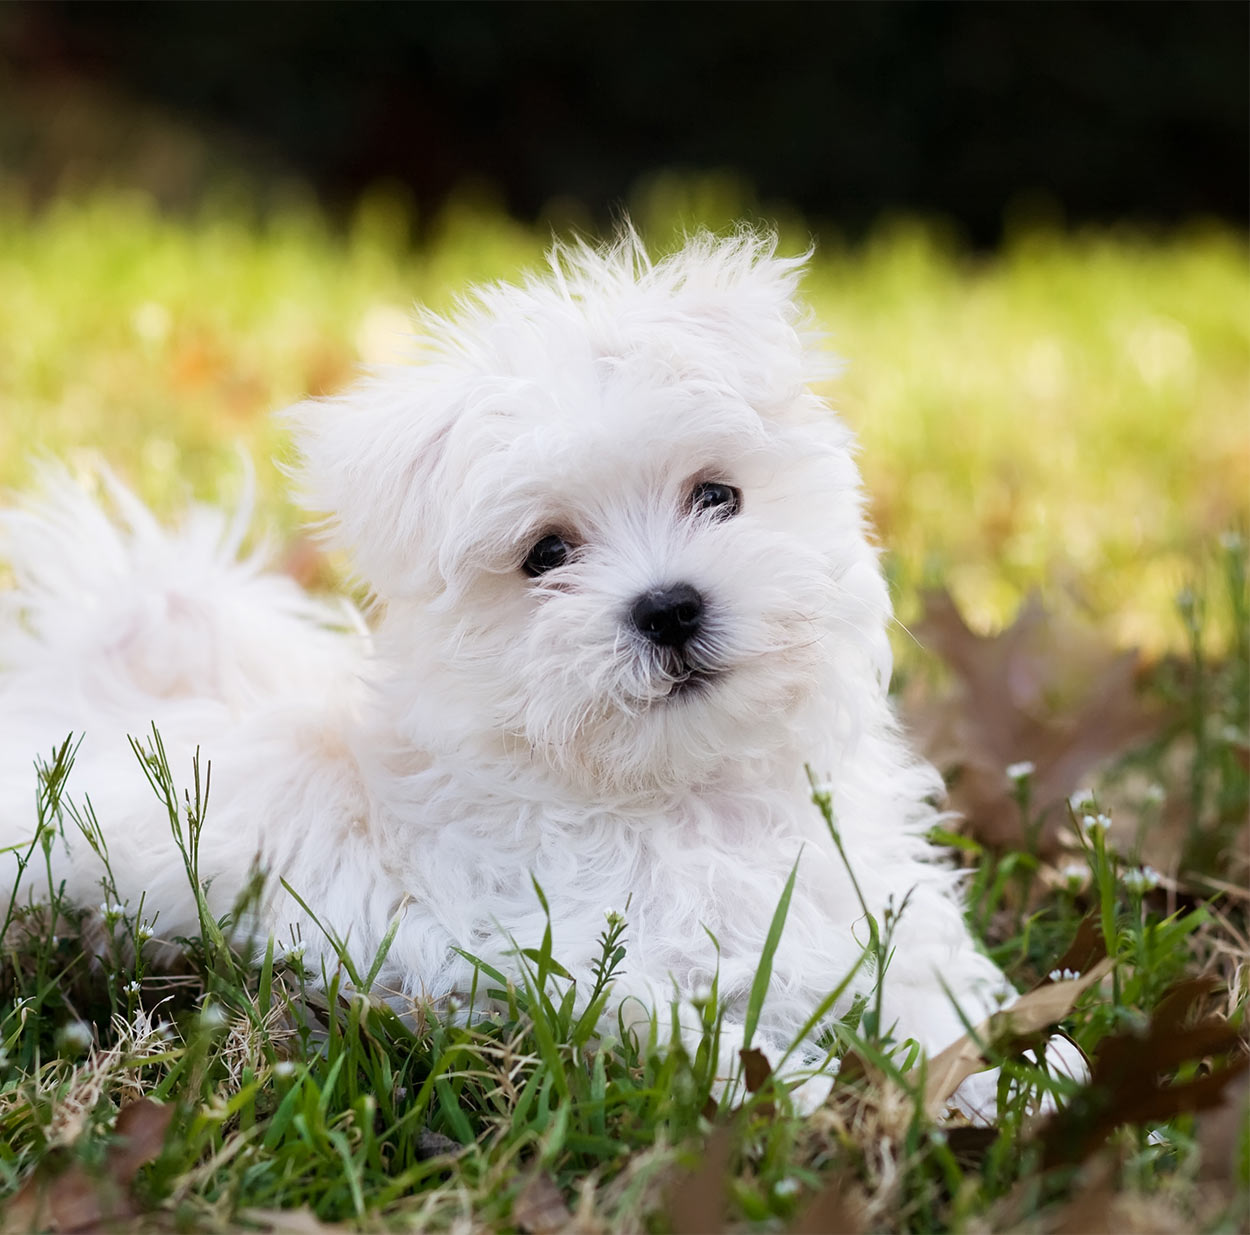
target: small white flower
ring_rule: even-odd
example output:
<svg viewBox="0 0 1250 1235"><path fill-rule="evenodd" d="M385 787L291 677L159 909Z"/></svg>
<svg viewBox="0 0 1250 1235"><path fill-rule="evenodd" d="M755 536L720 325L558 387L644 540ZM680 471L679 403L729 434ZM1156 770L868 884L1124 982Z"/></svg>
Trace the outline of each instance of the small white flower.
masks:
<svg viewBox="0 0 1250 1235"><path fill-rule="evenodd" d="M292 962L297 962L303 959L306 947L305 943L301 941L287 949L285 955L287 961Z"/></svg>
<svg viewBox="0 0 1250 1235"><path fill-rule="evenodd" d="M700 982L694 988L691 994L691 1002L697 1007L703 1007L710 1001L712 993L710 986L706 983Z"/></svg>
<svg viewBox="0 0 1250 1235"><path fill-rule="evenodd" d="M1147 805L1156 806L1160 806L1165 803L1167 796L1167 792L1163 785L1157 783L1152 783L1146 788L1144 797Z"/></svg>
<svg viewBox="0 0 1250 1235"><path fill-rule="evenodd" d="M1136 894L1142 894L1159 886L1161 877L1158 871L1148 865L1141 868L1130 868L1123 873L1123 882L1127 889Z"/></svg>
<svg viewBox="0 0 1250 1235"><path fill-rule="evenodd" d="M1084 813L1095 808L1096 802L1093 790L1088 788L1078 790L1069 797L1069 804L1074 813Z"/></svg>
<svg viewBox="0 0 1250 1235"><path fill-rule="evenodd" d="M616 928L623 924L625 920L624 915L618 910L614 908L609 908L604 910L604 916L607 923L610 928Z"/></svg>
<svg viewBox="0 0 1250 1235"><path fill-rule="evenodd" d="M1106 813L1100 812L1096 814L1085 814L1082 819L1082 826L1087 835L1093 835L1097 833L1104 833L1111 827L1111 819Z"/></svg>
<svg viewBox="0 0 1250 1235"><path fill-rule="evenodd" d="M1079 971L1076 971L1066 968L1061 969L1057 968L1051 971L1047 976L1052 982L1076 980L1081 976Z"/></svg>
<svg viewBox="0 0 1250 1235"><path fill-rule="evenodd" d="M80 1020L70 1022L63 1026L60 1032L60 1038L64 1046L81 1051L88 1049L91 1045L93 1040L93 1034L90 1026Z"/></svg>
<svg viewBox="0 0 1250 1235"><path fill-rule="evenodd" d="M813 793L816 798L832 798L834 791L834 784L830 781L821 781L813 784Z"/></svg>
<svg viewBox="0 0 1250 1235"><path fill-rule="evenodd" d="M123 914L123 907L112 903L106 900L99 907L106 924L111 926L119 920Z"/></svg>
<svg viewBox="0 0 1250 1235"><path fill-rule="evenodd" d="M461 1009L462 1005L459 999L454 996L448 996L446 1000L446 1010L453 1015Z"/></svg>
<svg viewBox="0 0 1250 1235"><path fill-rule="evenodd" d="M294 1062L287 1060L281 1060L274 1064L273 1071L274 1076L283 1079L287 1079L295 1075L297 1069Z"/></svg>
<svg viewBox="0 0 1250 1235"><path fill-rule="evenodd" d="M141 985L138 980L133 980L124 985L124 992L131 995L136 995L140 993Z"/></svg>
<svg viewBox="0 0 1250 1235"><path fill-rule="evenodd" d="M775 1196L784 1198L796 1195L800 1190L801 1186L798 1180L792 1177L786 1177L777 1181L773 1187L773 1192Z"/></svg>
<svg viewBox="0 0 1250 1235"><path fill-rule="evenodd" d="M216 1003L207 1003L202 1009L199 1017L201 1026L208 1029L218 1028L226 1024L228 1018L224 1009Z"/></svg>
<svg viewBox="0 0 1250 1235"><path fill-rule="evenodd" d="M135 934L136 942L140 945L144 944L152 938L154 933L152 923L148 921L143 921L136 927Z"/></svg>
<svg viewBox="0 0 1250 1235"><path fill-rule="evenodd" d="M1006 772L1008 778L1017 783L1027 780L1033 775L1036 769L1034 763L1030 761L1021 761L1007 765Z"/></svg>
<svg viewBox="0 0 1250 1235"><path fill-rule="evenodd" d="M1083 862L1068 862L1057 871L1065 887L1070 891L1078 891L1086 884L1089 874L1088 868Z"/></svg>

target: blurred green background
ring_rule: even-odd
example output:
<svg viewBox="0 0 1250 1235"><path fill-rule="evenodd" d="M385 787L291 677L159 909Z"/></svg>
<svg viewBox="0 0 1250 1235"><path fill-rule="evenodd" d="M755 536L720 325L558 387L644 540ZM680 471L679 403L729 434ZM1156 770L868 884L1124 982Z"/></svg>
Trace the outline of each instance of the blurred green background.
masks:
<svg viewBox="0 0 1250 1235"><path fill-rule="evenodd" d="M914 616L921 585L945 584L979 630L1004 624L1032 587L1093 617L1118 642L1157 652L1183 641L1172 603L1216 538L1250 522L1250 256L1245 233L1245 6L751 5L167 6L12 4L0 17L0 484L23 486L38 455L108 458L165 512L192 495L227 500L241 487L240 445L258 464L263 521L289 535L297 525L269 456L285 451L268 411L347 383L359 365L401 354L413 302L445 308L466 285L538 264L554 230L604 230L623 207L661 250L689 226L749 219L777 224L790 252L818 242L805 292L847 371L826 393L862 437L862 464L905 621Z"/></svg>

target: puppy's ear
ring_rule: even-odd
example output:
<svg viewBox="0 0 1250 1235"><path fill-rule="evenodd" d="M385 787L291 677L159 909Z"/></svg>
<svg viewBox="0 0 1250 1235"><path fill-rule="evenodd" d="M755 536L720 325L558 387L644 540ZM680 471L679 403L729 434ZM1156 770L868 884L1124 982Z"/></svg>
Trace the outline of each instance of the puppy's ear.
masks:
<svg viewBox="0 0 1250 1235"><path fill-rule="evenodd" d="M423 576L437 557L428 548L441 533L443 503L438 496L440 464L456 414L443 393L423 368L395 366L379 369L338 396L299 403L284 414L293 431L299 459L291 469L298 499L308 510L324 515L321 526L330 544L349 553L357 573L382 599L428 590L431 581Z"/></svg>

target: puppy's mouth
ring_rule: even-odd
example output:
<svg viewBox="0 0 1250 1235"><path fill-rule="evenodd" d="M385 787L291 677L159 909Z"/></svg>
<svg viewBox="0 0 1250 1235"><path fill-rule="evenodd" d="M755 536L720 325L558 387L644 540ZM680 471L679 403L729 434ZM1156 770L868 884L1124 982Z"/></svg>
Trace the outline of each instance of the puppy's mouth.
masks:
<svg viewBox="0 0 1250 1235"><path fill-rule="evenodd" d="M665 698L671 700L699 695L706 691L719 675L719 671L705 668L689 668L674 681Z"/></svg>

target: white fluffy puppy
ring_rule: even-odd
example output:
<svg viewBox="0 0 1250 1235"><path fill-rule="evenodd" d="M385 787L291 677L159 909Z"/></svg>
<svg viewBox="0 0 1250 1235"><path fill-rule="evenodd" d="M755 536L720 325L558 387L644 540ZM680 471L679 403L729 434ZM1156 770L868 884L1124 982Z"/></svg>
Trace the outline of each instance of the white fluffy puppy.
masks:
<svg viewBox="0 0 1250 1235"><path fill-rule="evenodd" d="M156 724L180 776L198 745L213 768L201 861L214 911L226 912L256 859L270 872L263 928L335 963L325 937L278 882L282 877L367 967L394 920L399 922L378 982L391 991L439 1001L468 989L473 973L459 948L515 972L515 947L536 944L545 924L530 873L549 899L556 954L586 988L606 909L629 907L628 954L615 992L660 1007L713 981L740 1017L781 892L797 860L797 881L759 1028L774 1057L854 966L869 935L858 896L811 795L806 765L827 785L850 865L873 914L904 908L884 982L883 1027L937 1049L961 1033L993 1008L1008 986L966 932L955 877L925 840L942 784L901 739L887 699L889 598L866 529L851 435L808 384L825 369L794 298L803 259L778 259L770 237L698 238L654 265L631 234L607 250L557 249L545 278L481 290L450 320L428 317L417 363L378 372L339 397L295 409L302 500L320 512L378 601L372 635L335 629L341 614L236 553L242 529L203 509L169 532L115 485L110 516L63 478L4 520L4 553L13 575L0 630L0 843L14 844L33 826L31 760L73 731L85 734L71 787L92 797L122 895L152 914L166 939L196 931L193 904L167 821L125 739ZM81 904L100 903L100 863L81 837L68 836L54 871ZM881 976L862 966L836 1013Z"/></svg>

